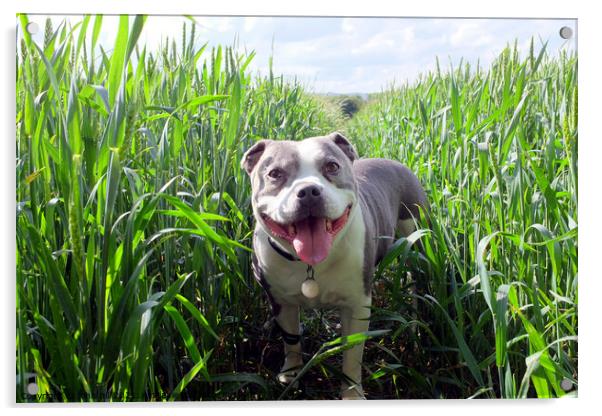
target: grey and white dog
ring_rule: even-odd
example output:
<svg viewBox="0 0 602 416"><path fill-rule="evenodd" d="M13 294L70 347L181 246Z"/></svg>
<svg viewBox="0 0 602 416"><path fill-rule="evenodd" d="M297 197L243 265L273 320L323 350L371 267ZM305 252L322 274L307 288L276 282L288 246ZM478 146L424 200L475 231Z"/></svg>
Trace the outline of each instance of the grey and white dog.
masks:
<svg viewBox="0 0 602 416"><path fill-rule="evenodd" d="M368 330L371 304L371 282L375 267L390 247L397 233L408 236L414 229L414 218L419 218L419 207L426 207L425 192L414 174L405 166L395 161L383 159L359 159L355 149L343 135L336 132L326 136L314 137L299 141L260 140L244 154L241 164L250 177L252 185L252 205L256 223L253 240L254 251L253 266L255 277L267 293L277 323L283 333L285 357L279 378L282 382L290 382L303 364L299 333L300 308L337 307L341 315L342 335L348 335ZM341 389L342 399L364 398L361 382L361 369L364 343L343 352L343 373L355 383L343 383Z"/></svg>

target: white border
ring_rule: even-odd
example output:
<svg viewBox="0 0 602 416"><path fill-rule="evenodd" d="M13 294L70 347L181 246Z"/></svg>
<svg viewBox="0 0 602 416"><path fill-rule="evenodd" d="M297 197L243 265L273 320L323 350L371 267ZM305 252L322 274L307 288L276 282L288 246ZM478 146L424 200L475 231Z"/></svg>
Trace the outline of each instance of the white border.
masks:
<svg viewBox="0 0 602 416"><path fill-rule="evenodd" d="M578 18L579 92L579 192L579 241L581 248L579 255L580 294L579 315L579 375L580 387L578 399L538 401L389 401L353 403L330 402L258 403L193 403L171 406L143 405L146 414L162 414L176 410L180 413L227 412L263 414L267 411L294 415L317 411L362 414L373 409L382 412L422 413L426 411L446 414L504 414L524 411L551 414L576 414L597 405L597 389L600 384L600 358L596 353L601 339L598 307L602 278L598 259L600 223L600 172L598 159L602 154L599 124L602 105L600 50L602 17L594 2L562 1L529 2L524 0L506 0L498 2L442 1L424 0L413 2L400 2L380 0L352 3L345 1L304 0L300 2L266 0L210 2L206 1L162 0L129 1L109 0L99 1L32 0L5 3L0 17L4 36L2 44L5 65L0 68L4 94L0 114L4 128L4 145L0 184L0 195L6 196L0 205L3 235L1 254L3 293L2 311L5 328L1 350L1 404L11 411L51 415L78 414L83 410L81 405L34 407L14 406L15 356L14 344L15 336L15 169L15 101L15 16L17 12L66 14L95 13L241 15L412 16L439 17L509 17ZM95 403L85 407L116 414L141 406L134 404L117 404L108 408Z"/></svg>

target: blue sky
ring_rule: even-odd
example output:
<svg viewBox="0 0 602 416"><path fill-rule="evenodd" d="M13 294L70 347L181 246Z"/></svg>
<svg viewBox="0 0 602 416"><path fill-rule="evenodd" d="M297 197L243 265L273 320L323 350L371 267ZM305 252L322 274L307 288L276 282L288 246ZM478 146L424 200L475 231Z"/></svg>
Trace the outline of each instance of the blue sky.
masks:
<svg viewBox="0 0 602 416"><path fill-rule="evenodd" d="M288 17L210 17L196 16L198 45L207 42L211 45L232 44L237 35L240 50L255 51L257 55L251 65L251 70L267 74L269 58L273 52L275 73L298 79L312 91L320 93L377 92L394 82L398 84L415 80L423 72L434 68L437 56L443 69L463 59L475 64L479 61L482 66L487 66L506 44L518 41L519 50L524 53L528 50L530 39L534 36L536 48L547 40L550 53L555 54L561 49L576 50L576 20L526 19L443 19L419 18L342 18ZM152 48L159 45L163 39L174 37L179 45L183 21L189 20L178 16L149 16L140 40ZM116 34L117 16L105 16L100 41L106 49L111 49ZM563 40L558 31L564 26L572 27L574 35L570 40ZM45 16L30 16L43 28ZM80 20L80 16L71 16L70 21L74 23ZM57 16L52 16L57 23L62 19Z"/></svg>

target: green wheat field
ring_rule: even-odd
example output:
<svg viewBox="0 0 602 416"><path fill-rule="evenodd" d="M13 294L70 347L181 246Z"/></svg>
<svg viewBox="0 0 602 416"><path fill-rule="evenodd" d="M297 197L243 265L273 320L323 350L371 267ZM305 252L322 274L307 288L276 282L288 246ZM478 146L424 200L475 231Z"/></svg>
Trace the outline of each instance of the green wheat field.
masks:
<svg viewBox="0 0 602 416"><path fill-rule="evenodd" d="M316 95L299 83L273 73L254 75L247 69L255 54L240 54L236 45L197 46L194 22L189 21L160 49L151 51L137 41L146 21L144 16L121 16L112 48L103 49L98 40L103 27L102 16L84 16L76 26L46 24L43 42L36 43L25 31L17 45L16 114L16 401L164 401L336 399L339 392L341 351L351 344L339 336L336 310L305 311L303 316L306 369L298 387L288 389L275 379L282 360L282 343L271 328L268 301L251 275L252 220L249 180L239 164L243 152L261 138L295 140L339 130L354 143L361 157L385 157L403 162L417 174L428 194L431 218L407 239L400 239L378 269L373 290L374 309L364 357L364 383L367 399L576 397L578 388L577 56L563 51L553 56L535 41L522 57L511 43L488 67L439 66L413 83L388 87L355 106L344 100ZM28 23L27 15L17 16L21 28Z"/></svg>

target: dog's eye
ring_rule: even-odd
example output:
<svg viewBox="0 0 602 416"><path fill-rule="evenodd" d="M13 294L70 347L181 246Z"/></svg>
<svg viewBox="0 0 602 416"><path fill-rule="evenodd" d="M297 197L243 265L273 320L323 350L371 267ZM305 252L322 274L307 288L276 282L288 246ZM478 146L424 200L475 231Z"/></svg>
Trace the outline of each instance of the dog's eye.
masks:
<svg viewBox="0 0 602 416"><path fill-rule="evenodd" d="M280 179L284 176L284 172L280 169L278 168L276 168L269 171L268 176L273 179Z"/></svg>
<svg viewBox="0 0 602 416"><path fill-rule="evenodd" d="M336 162L330 161L325 164L324 168L327 174L336 174L338 171L340 167L339 166Z"/></svg>

